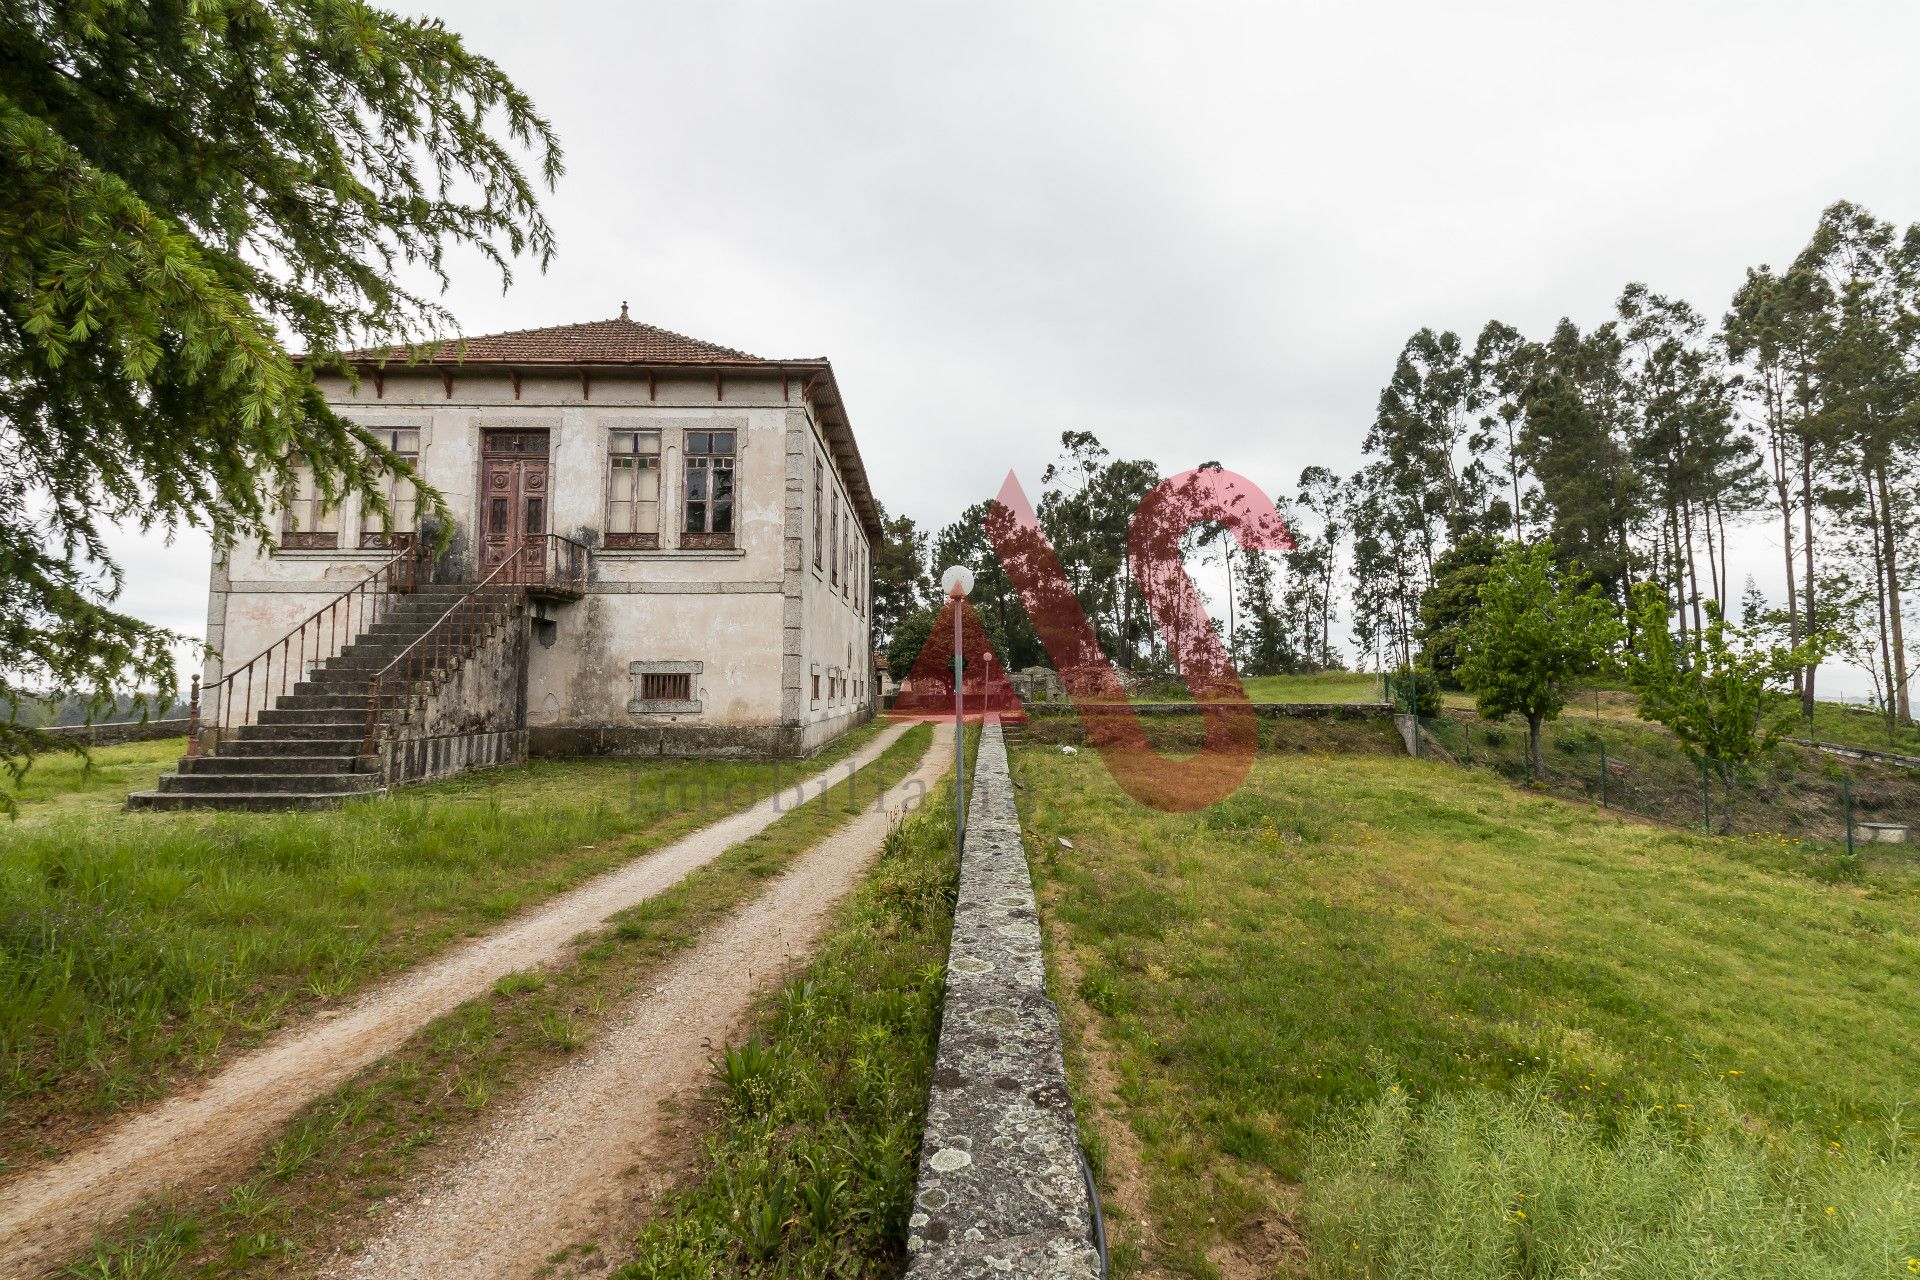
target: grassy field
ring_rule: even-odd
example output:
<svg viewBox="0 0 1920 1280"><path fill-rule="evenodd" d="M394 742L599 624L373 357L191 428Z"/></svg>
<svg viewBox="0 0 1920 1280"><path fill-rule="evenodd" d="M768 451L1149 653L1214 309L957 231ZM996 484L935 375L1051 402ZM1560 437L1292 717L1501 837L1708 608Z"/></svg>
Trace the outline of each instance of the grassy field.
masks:
<svg viewBox="0 0 1920 1280"><path fill-rule="evenodd" d="M1798 718L1791 732L1798 736L1839 744L1920 756L1920 726L1895 726L1890 729L1884 717L1870 708L1836 703L1817 701L1811 723Z"/></svg>
<svg viewBox="0 0 1920 1280"><path fill-rule="evenodd" d="M1488 774L1384 755L1262 755L1246 788L1203 813L1167 816L1128 802L1095 758L1031 745L1014 753L1083 1116L1108 1189L1120 1274L1483 1277L1583 1275L1906 1276L1920 1254L1920 1174L1911 1101L1919 1089L1920 896L1911 878L1866 872L1834 883L1825 859L1779 842L1707 840L1519 790Z"/></svg>
<svg viewBox="0 0 1920 1280"><path fill-rule="evenodd" d="M68 1273L89 1280L226 1280L307 1272L337 1251L350 1252L378 1220L382 1201L463 1149L510 1103L569 1055L583 1051L670 959L702 938L704 929L752 898L774 877L916 767L931 742L930 728L914 728L860 773L852 789L845 780L651 899L615 916L609 928L588 938L568 962L503 977L488 995L468 1002L422 1030L400 1049L295 1116L241 1181L149 1207L107 1235ZM939 979L921 954L931 948L943 955L951 865L937 839L912 826L906 839L897 836L823 948L812 972L770 1005L784 1021L811 1010L828 1035L863 1044L878 1071L870 1078L835 1047L837 1070L867 1082L868 1096L896 1109L919 1106L895 1064L914 1060L913 1037L893 1034L873 1048L875 1022L924 1037L927 1001L937 1026ZM890 1164L901 1137L895 1125L868 1135L871 1167L887 1176L849 1192L845 1204L896 1203L910 1191L917 1127L906 1153L906 1192ZM935 791L921 809L949 839ZM567 1270L596 1270L590 1249ZM799 1059L782 1043L782 1065ZM683 1118L689 1126L707 1118L697 1112Z"/></svg>
<svg viewBox="0 0 1920 1280"><path fill-rule="evenodd" d="M1329 671L1308 674L1244 677L1242 682L1250 698L1255 702L1346 703L1376 702L1380 700L1380 681L1377 673ZM1191 693L1178 679L1157 683L1132 697L1131 701L1145 703L1191 700Z"/></svg>
<svg viewBox="0 0 1920 1280"><path fill-rule="evenodd" d="M1622 717L1568 714L1544 727L1542 784L1547 790L1678 825L1743 836L1756 835L1827 850L1844 849L1848 804L1855 823L1898 823L1920 832L1920 781L1911 772L1870 762L1849 760L1785 743L1770 758L1724 779L1710 772L1704 787L1699 764L1684 755L1673 736L1658 726ZM1422 751L1437 758L1495 771L1512 782L1530 781L1524 723L1513 717L1489 723L1470 713L1452 713L1422 721ZM1857 846L1868 857L1912 860L1912 846Z"/></svg>
<svg viewBox="0 0 1920 1280"><path fill-rule="evenodd" d="M89 774L60 759L42 760L29 775L18 819L0 823L0 1172L58 1151L120 1109L155 1096L271 1031L296 1009L337 999L594 874L657 847L845 754L880 730L868 725L804 765L736 762L546 762L466 777L315 814L129 814L120 808L127 789L177 753L177 743L102 748Z"/></svg>

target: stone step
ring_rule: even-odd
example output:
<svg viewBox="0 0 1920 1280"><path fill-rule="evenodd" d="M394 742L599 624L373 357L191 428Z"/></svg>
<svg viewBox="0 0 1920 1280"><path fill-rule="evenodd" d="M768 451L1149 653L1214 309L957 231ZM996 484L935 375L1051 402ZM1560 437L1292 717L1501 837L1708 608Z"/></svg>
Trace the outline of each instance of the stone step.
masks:
<svg viewBox="0 0 1920 1280"><path fill-rule="evenodd" d="M306 736L327 737L349 736L353 731L364 732L366 714L331 708L303 709L285 709L271 707L258 712L257 727L284 726L334 726L342 731L337 733L313 734Z"/></svg>
<svg viewBox="0 0 1920 1280"><path fill-rule="evenodd" d="M156 789L163 793L268 794L335 794L360 793L380 788L379 774L358 772L227 774L197 772L161 775Z"/></svg>
<svg viewBox="0 0 1920 1280"><path fill-rule="evenodd" d="M333 758L358 757L363 743L363 736L359 733L343 737L314 737L292 736L292 726L281 726L289 733L263 737L231 737L222 741L214 758L252 758L265 759L290 756L324 756Z"/></svg>
<svg viewBox="0 0 1920 1280"><path fill-rule="evenodd" d="M323 809L351 800L383 793L375 791L361 791L330 793L182 792L149 791L132 793L128 798L128 807L135 810L154 811L209 810L262 812Z"/></svg>
<svg viewBox="0 0 1920 1280"><path fill-rule="evenodd" d="M178 769L181 774L198 776L215 775L339 775L359 773L358 743L354 743L351 750L326 754L233 755L223 754L181 759Z"/></svg>
<svg viewBox="0 0 1920 1280"><path fill-rule="evenodd" d="M320 691L290 693L277 698L275 708L289 710L312 709L328 709L349 710L364 713L372 699L365 680L357 680ZM379 700L381 707L398 705L403 699L396 682L389 682L383 686Z"/></svg>

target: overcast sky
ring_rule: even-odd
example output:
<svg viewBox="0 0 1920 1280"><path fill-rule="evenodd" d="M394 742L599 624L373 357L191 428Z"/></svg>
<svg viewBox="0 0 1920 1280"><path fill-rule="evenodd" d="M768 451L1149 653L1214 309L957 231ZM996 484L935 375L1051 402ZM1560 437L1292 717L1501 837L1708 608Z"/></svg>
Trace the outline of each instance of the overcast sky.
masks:
<svg viewBox="0 0 1920 1280"><path fill-rule="evenodd" d="M636 318L761 355L831 357L879 497L933 527L995 491L1009 467L1034 491L1063 429L1090 429L1114 450L1178 470L1215 457L1280 495L1311 462L1351 471L1383 381L1404 339L1422 324L1473 333L1491 316L1542 335L1560 315L1595 324L1630 279L1682 296L1717 317L1748 265L1790 259L1827 203L1845 196L1900 224L1920 219L1913 135L1920 118L1920 5L1730 4L1245 6L1081 4L631 4L462 0L429 6L529 91L563 138L569 171L547 203L561 250L546 276L526 267L510 293L476 269L448 297L466 333L611 317L627 299ZM128 606L141 615L199 635L205 600L205 542L127 538ZM1734 573L1781 595L1778 545L1758 526L1736 543Z"/></svg>

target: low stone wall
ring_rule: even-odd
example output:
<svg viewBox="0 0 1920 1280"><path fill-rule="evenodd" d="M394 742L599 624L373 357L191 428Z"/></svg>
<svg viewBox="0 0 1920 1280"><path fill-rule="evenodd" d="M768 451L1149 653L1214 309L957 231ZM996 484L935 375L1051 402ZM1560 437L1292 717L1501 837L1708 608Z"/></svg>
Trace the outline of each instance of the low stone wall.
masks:
<svg viewBox="0 0 1920 1280"><path fill-rule="evenodd" d="M384 784L390 788L444 778L479 769L525 762L529 737L526 725L528 624L523 614L518 614L487 639L454 670L381 747L380 766Z"/></svg>
<svg viewBox="0 0 1920 1280"><path fill-rule="evenodd" d="M43 731L51 735L81 741L92 747L159 740L187 736L189 721L183 718L73 726L48 726Z"/></svg>
<svg viewBox="0 0 1920 1280"><path fill-rule="evenodd" d="M874 718L872 706L860 706L839 717L812 725L766 724L727 725L692 722L652 724L558 725L533 726L529 733L529 749L532 756L558 758L803 758L813 755L846 732Z"/></svg>
<svg viewBox="0 0 1920 1280"><path fill-rule="evenodd" d="M413 784L441 779L476 770L524 763L527 758L527 730L516 730L460 733L427 737L404 738L384 746L383 772L390 785Z"/></svg>
<svg viewBox="0 0 1920 1280"><path fill-rule="evenodd" d="M987 725L976 761L949 958L944 1009L909 1237L909 1280L939 1280L1008 1275L1056 1280L1095 1280L1102 1268L1092 1237L1092 1211L1081 1168L1074 1115L1065 1079L1058 1014L1046 993L1040 926L999 724Z"/></svg>

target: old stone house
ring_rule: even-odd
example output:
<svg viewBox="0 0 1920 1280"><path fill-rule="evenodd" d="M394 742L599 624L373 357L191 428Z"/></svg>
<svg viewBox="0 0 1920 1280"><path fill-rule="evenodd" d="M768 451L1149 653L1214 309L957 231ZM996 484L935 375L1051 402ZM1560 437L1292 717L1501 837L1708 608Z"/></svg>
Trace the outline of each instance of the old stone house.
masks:
<svg viewBox="0 0 1920 1280"><path fill-rule="evenodd" d="M536 754L807 754L873 713L870 564L880 518L833 370L827 359L765 359L630 320L623 303L618 319L482 336L419 352L354 356L357 378L323 375L320 387L337 412L379 433L442 496L451 530L438 557L439 529L418 529L423 507L405 481L393 484L386 517L351 500L332 508L305 472L285 497L277 540L215 556L208 609L209 644L195 757L134 803L154 806L317 802Z"/></svg>

